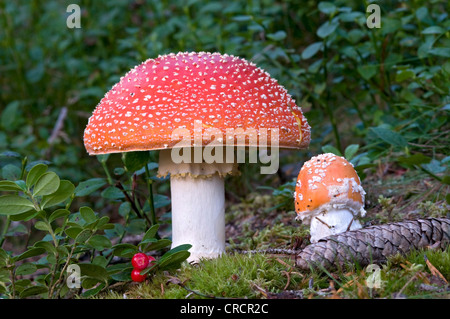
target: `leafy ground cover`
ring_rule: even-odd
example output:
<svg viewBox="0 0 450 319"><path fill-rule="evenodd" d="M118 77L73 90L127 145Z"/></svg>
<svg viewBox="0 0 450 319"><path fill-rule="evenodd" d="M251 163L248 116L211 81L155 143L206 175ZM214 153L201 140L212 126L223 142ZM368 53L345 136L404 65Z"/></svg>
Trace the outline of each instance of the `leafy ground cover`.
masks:
<svg viewBox="0 0 450 319"><path fill-rule="evenodd" d="M304 161L322 152L331 152L344 156L353 163L367 192L366 205L368 213L363 222L367 225L427 216L449 216L450 61L450 27L446 0L380 3L381 28L368 28L366 4L356 1L315 2L239 1L137 1L86 1L81 4L81 29L71 29L66 26L68 1L42 2L0 2L0 193L0 295L4 298L124 298L240 297L259 298L343 298L448 297L449 253L430 250L394 258L380 270L384 288L370 290L364 282L368 277L367 269L353 269L346 273L299 273L290 257L261 253L269 248L298 249L309 243L308 228L295 221L292 195L295 177ZM308 151L283 151L278 175L260 175L258 165L241 164L241 176L230 178L227 184L227 234L229 255L194 267L183 265L187 247L170 250L170 197L168 180L156 178L158 155L155 151L90 157L85 153L82 137L87 120L99 100L126 71L147 58L178 51L217 51L246 58L266 70L286 88L302 108L312 128L312 142ZM130 283L131 255L139 250L152 252L158 260L147 283L137 285ZM81 264L83 274L81 289L69 289L66 281L71 264ZM216 281L208 282L211 273L218 274ZM250 255L241 251L258 250Z"/></svg>

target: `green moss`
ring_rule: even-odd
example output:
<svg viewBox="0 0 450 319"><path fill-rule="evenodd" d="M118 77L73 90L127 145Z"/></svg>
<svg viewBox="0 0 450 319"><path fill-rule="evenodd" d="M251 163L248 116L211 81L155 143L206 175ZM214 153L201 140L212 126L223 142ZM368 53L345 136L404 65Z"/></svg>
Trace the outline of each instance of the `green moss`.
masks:
<svg viewBox="0 0 450 319"><path fill-rule="evenodd" d="M277 293L283 290L288 282L286 272L293 269L284 262L277 261L276 258L261 254L238 254L234 255L226 255L216 259L203 261L196 265L184 265L179 271L172 273L159 273L145 283L131 288L127 294L129 298L187 298L259 298L264 297L262 292ZM289 278L289 286L296 287L302 281L302 276L298 273L290 273Z"/></svg>

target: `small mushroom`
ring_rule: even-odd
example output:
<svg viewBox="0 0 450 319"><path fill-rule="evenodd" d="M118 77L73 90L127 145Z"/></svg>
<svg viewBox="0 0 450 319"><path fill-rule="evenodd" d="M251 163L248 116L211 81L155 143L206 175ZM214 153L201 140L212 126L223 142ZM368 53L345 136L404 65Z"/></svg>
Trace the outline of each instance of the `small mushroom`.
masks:
<svg viewBox="0 0 450 319"><path fill-rule="evenodd" d="M258 146L262 136L268 132L278 131L277 147L298 149L308 147L310 140L310 128L300 108L282 86L265 71L241 58L226 54L198 52L163 55L155 59L149 59L131 70L106 94L94 111L84 132L84 143L89 154L101 154L133 151L160 150L158 175L163 176L170 174L172 212L172 246L191 244L189 261L196 261L202 258L214 258L225 252L225 176L238 173L235 152L228 156L227 146L235 151L234 147ZM244 138L230 133L240 131ZM203 156L205 151L210 155L208 160ZM249 136L250 131L256 139Z"/></svg>
<svg viewBox="0 0 450 319"><path fill-rule="evenodd" d="M344 232L350 230L358 229L362 227L357 217L365 215L364 204L364 200L365 192L361 185L360 179L352 165L344 158L330 153L326 153L313 157L303 165L298 175L296 187L294 195L295 199L295 209L297 214L297 218L310 225L311 242L315 243L324 237Z"/></svg>

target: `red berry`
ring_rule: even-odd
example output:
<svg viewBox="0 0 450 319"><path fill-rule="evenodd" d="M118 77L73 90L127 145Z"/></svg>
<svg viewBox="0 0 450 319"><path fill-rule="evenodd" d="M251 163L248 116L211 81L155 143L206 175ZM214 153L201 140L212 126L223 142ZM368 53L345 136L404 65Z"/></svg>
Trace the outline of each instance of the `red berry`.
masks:
<svg viewBox="0 0 450 319"><path fill-rule="evenodd" d="M131 275L131 279L135 282L142 282L146 279L147 275L148 274L142 275L140 274L140 270L137 269L133 269Z"/></svg>
<svg viewBox="0 0 450 319"><path fill-rule="evenodd" d="M132 262L133 269L134 268L138 270L142 270L146 268L148 266L149 262L149 258L146 254L142 253L136 253L133 257L131 262Z"/></svg>
<svg viewBox="0 0 450 319"><path fill-rule="evenodd" d="M149 255L147 256L149 261L148 267L151 266L153 266L154 263L152 263L156 260L153 256Z"/></svg>

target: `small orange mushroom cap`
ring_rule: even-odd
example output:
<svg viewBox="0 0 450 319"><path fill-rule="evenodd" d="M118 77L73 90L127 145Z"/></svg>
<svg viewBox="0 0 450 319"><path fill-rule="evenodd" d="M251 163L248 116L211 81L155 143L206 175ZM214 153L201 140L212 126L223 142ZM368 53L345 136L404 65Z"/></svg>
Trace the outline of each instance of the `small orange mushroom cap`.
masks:
<svg viewBox="0 0 450 319"><path fill-rule="evenodd" d="M311 158L309 161L305 162L300 171L298 177L294 195L295 199L295 208L298 218L308 221L313 217L318 215L331 209L340 209L347 208L355 216L359 214L365 216L364 203L365 192L361 185L360 179L352 165L344 158L330 153L326 153Z"/></svg>

